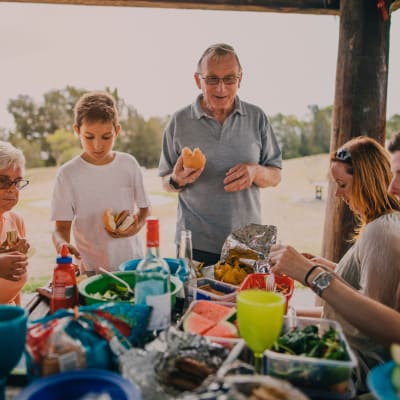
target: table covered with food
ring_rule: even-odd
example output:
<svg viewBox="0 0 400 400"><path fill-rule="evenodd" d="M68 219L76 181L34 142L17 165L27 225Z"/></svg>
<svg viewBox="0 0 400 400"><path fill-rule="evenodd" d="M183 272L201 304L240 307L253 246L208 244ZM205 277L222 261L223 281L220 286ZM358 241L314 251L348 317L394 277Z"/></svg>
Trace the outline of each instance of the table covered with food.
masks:
<svg viewBox="0 0 400 400"><path fill-rule="evenodd" d="M338 323L329 320L296 317L290 304L294 288L294 281L286 276L274 276L273 287L268 285L269 269L266 249L277 232L271 226L250 226L228 240L223 250L220 262L212 266L197 265L198 277L195 284L185 292L181 276L182 260L167 258L171 273L171 322L169 328L157 332L148 329L153 307L145 304L137 304L125 285L104 274L88 277L79 282L80 305L69 309L60 309L54 313L29 322L23 367L14 371L12 378L21 373L26 375L25 388L14 398L21 399L135 399L151 400L164 399L300 399L352 399L356 396L352 378L357 361ZM269 333L272 314L257 313L255 320L247 319L256 329L244 325L240 303L241 294L247 291L274 292L281 299L283 320L276 335L270 345L263 344L261 368L256 370L254 363L257 354L252 349L251 340L262 341ZM135 270L140 260L127 260L114 275L135 288ZM189 305L183 298L189 291L192 300Z"/></svg>

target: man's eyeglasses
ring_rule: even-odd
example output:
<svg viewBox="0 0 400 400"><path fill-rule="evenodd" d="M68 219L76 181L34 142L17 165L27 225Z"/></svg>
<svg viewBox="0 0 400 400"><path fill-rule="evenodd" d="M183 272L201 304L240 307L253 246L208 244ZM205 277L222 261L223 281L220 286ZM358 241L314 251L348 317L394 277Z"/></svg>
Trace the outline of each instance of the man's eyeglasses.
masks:
<svg viewBox="0 0 400 400"><path fill-rule="evenodd" d="M338 149L335 155L335 158L340 161L346 161L351 163L351 154L348 149L343 148L339 148L341 149Z"/></svg>
<svg viewBox="0 0 400 400"><path fill-rule="evenodd" d="M216 76L206 76L199 74L200 78L204 80L207 85L215 86L219 84L220 80L221 81L226 85L235 85L240 77L240 75L230 75L220 78Z"/></svg>
<svg viewBox="0 0 400 400"><path fill-rule="evenodd" d="M29 180L22 179L18 179L18 178L12 181L8 177L4 176L0 176L0 189L8 189L15 185L16 189L19 190L23 189L25 187L29 184Z"/></svg>

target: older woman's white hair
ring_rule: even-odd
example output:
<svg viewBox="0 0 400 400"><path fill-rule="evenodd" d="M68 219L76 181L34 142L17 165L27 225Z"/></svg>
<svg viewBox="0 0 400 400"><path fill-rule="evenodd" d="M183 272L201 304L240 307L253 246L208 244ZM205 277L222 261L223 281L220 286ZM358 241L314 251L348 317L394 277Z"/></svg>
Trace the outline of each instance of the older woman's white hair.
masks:
<svg viewBox="0 0 400 400"><path fill-rule="evenodd" d="M24 172L25 168L25 158L23 152L15 147L11 143L4 141L0 141L0 169L15 168L20 167Z"/></svg>

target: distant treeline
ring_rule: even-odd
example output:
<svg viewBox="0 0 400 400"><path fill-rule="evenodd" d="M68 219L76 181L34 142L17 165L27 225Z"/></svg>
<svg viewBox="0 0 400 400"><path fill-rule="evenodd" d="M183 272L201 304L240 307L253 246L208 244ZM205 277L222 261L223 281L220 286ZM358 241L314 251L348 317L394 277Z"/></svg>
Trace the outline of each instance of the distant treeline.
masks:
<svg viewBox="0 0 400 400"><path fill-rule="evenodd" d="M24 151L28 167L35 167L60 165L81 152L79 142L73 132L73 108L78 98L87 91L70 86L63 89L52 90L44 94L43 99L38 105L29 95L21 95L9 101L7 109L12 114L15 124L15 131L8 131L0 128L0 138L8 140ZM269 118L281 146L284 159L299 157L329 152L332 111L332 105L321 109L316 105L312 105L306 118L303 121L292 115L284 115L279 113ZM119 95L116 89L112 90L104 89L115 97L120 116L122 131L117 140L115 149L133 154L141 165L148 168L157 168L160 154L163 130L170 116L160 117L153 117L146 120L133 106L127 104ZM400 131L400 114L395 114L387 122L387 137L390 138L395 132Z"/></svg>

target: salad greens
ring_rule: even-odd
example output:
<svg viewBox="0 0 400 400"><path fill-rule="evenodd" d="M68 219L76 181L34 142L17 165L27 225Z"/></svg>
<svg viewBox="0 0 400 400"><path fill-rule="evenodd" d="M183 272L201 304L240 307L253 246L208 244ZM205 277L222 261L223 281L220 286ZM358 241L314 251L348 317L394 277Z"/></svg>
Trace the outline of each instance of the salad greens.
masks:
<svg viewBox="0 0 400 400"><path fill-rule="evenodd" d="M128 292L128 289L123 285L116 282L110 282L107 290L103 293L97 292L90 295L98 300L109 301L127 301L134 302L134 295Z"/></svg>
<svg viewBox="0 0 400 400"><path fill-rule="evenodd" d="M348 361L350 359L338 332L332 327L320 336L317 325L309 325L301 329L296 328L287 332L277 339L272 348L276 352L302 356L336 360Z"/></svg>

